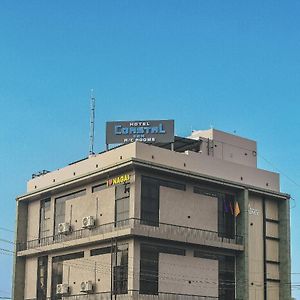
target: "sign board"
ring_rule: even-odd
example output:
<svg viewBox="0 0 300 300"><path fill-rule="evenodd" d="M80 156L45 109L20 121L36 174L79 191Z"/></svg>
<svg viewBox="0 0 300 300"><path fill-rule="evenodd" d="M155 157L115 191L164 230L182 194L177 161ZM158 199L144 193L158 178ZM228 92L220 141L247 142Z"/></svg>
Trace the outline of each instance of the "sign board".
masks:
<svg viewBox="0 0 300 300"><path fill-rule="evenodd" d="M148 120L144 121L124 121L106 122L106 144L115 144L128 143L138 141L149 143L163 143L174 142L174 120Z"/></svg>
<svg viewBox="0 0 300 300"><path fill-rule="evenodd" d="M130 174L126 174L110 179L107 180L107 186L111 186L119 184L125 184L130 182Z"/></svg>

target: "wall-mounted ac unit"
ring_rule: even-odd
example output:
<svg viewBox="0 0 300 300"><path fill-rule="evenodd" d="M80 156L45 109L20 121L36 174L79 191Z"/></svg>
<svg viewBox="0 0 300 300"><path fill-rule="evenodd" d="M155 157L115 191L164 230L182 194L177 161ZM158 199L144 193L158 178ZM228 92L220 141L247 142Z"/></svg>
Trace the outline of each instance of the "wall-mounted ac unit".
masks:
<svg viewBox="0 0 300 300"><path fill-rule="evenodd" d="M92 281L83 281L82 283L81 281L80 290L81 292L86 293L92 293L93 291L93 285Z"/></svg>
<svg viewBox="0 0 300 300"><path fill-rule="evenodd" d="M69 288L68 284L57 284L56 289L56 294L59 295L67 295L69 292Z"/></svg>
<svg viewBox="0 0 300 300"><path fill-rule="evenodd" d="M95 227L95 218L92 216L86 216L88 217L84 217L82 220L82 228L90 228L88 229Z"/></svg>
<svg viewBox="0 0 300 300"><path fill-rule="evenodd" d="M59 223L58 228L58 233L61 234L69 234L71 231L71 227L69 223Z"/></svg>

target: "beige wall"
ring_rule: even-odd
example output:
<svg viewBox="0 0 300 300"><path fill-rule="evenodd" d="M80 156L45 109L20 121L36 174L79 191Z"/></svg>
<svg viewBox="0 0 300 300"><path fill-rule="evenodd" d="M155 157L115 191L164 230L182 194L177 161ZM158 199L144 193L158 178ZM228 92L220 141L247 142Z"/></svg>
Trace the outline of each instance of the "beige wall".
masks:
<svg viewBox="0 0 300 300"><path fill-rule="evenodd" d="M249 206L248 210L249 216L249 238L248 236L249 251L249 299L264 300L264 264L263 249L264 245L263 234L263 215L262 198L257 196L251 195L249 198Z"/></svg>
<svg viewBox="0 0 300 300"><path fill-rule="evenodd" d="M144 160L178 169L197 173L235 182L249 185L268 190L279 191L279 176L278 174L255 168L227 161L191 151L187 151L183 153L172 152L168 150L153 146L141 143L136 143L137 151L137 157Z"/></svg>
<svg viewBox="0 0 300 300"><path fill-rule="evenodd" d="M160 222L165 223L209 230L214 231L218 231L218 202L217 198L194 193L192 188L189 184L186 191L182 191L166 187L160 187Z"/></svg>
<svg viewBox="0 0 300 300"><path fill-rule="evenodd" d="M114 150L92 156L87 159L81 161L56 170L49 173L45 175L37 177L28 181L27 186L27 192L29 192L42 188L48 187L55 184L61 183L67 180L75 180L87 174L96 173L115 164L120 163L129 159L135 156L135 143L131 143L115 149Z"/></svg>
<svg viewBox="0 0 300 300"><path fill-rule="evenodd" d="M69 284L71 292L71 294L80 294L80 282L85 281L92 280L93 284L95 284L96 292L106 292L110 291L110 282L111 258L110 254L106 254L93 256L90 256L90 250L105 247L112 245L109 243L103 243L101 244L69 250L60 251L49 255L48 258L48 268L47 287L48 297L51 293L52 260L52 258L58 256L81 251L84 251L84 258L65 261L63 263L63 283ZM37 267L37 257L27 257L25 265L25 282L24 299L31 299L36 297ZM129 271L128 280L128 288L132 290L133 288L133 279L134 275L133 273L134 263L133 258L134 244L133 240L126 240L121 243L128 243L128 267Z"/></svg>
<svg viewBox="0 0 300 300"><path fill-rule="evenodd" d="M217 158L249 166L256 167L257 163L257 156L253 155L253 151L257 152L256 142L242 137L224 132L219 130L214 129L204 130L194 131L190 137L196 139L200 138L204 138L202 147L202 151L205 155L208 152L207 147L210 146L210 155ZM210 141L205 140L209 139Z"/></svg>
<svg viewBox="0 0 300 300"><path fill-rule="evenodd" d="M278 238L279 236L278 228L278 224L276 223L266 222L266 236L271 237Z"/></svg>
<svg viewBox="0 0 300 300"><path fill-rule="evenodd" d="M63 262L63 283L69 284L70 290L70 294L80 294L80 286L81 282L86 281L92 281L95 292L109 292L111 289L111 282L110 278L111 270L111 254L104 254L96 256L86 257L79 259L70 260Z"/></svg>
<svg viewBox="0 0 300 300"><path fill-rule="evenodd" d="M110 187L94 193L91 192L91 187L88 187L86 195L84 196L72 199L66 201L66 222L71 222L72 230L77 230L82 228L82 218L89 216L93 216L96 220L96 225L100 225L114 222L114 218L115 196L115 187Z"/></svg>
<svg viewBox="0 0 300 300"><path fill-rule="evenodd" d="M238 163L233 159L235 154L231 148L227 145L223 145L222 155L228 156L228 160L224 160L219 157L221 155L216 155L216 157L208 156L203 152L202 154L189 151L185 153L180 153L141 143L132 143L123 146L68 166L39 177L33 179L28 182L27 192L30 192L69 181L75 181L79 179L83 176L92 175L96 175L107 168L129 160L133 158L137 158L151 162L173 167L186 171L190 171L201 174L211 176L266 189L268 190L279 191L279 178L278 174L259 169L250 162L250 154L246 156L243 149L238 155L242 155L246 163L242 164Z"/></svg>
<svg viewBox="0 0 300 300"><path fill-rule="evenodd" d="M33 201L35 202L30 202L28 206L27 233L27 240L31 240L38 239L39 237L39 230L40 210L40 201Z"/></svg>
<svg viewBox="0 0 300 300"><path fill-rule="evenodd" d="M205 296L218 297L218 261L216 260L197 258L190 256L181 256L161 253L159 256L159 292L174 293Z"/></svg>
<svg viewBox="0 0 300 300"><path fill-rule="evenodd" d="M279 283L275 282L268 282L267 285L267 299L275 300L279 300Z"/></svg>
<svg viewBox="0 0 300 300"><path fill-rule="evenodd" d="M37 287L36 288L37 280L37 257L32 257L34 258L28 258L26 259L25 268L25 281L24 298L27 299L35 298L36 297L36 293Z"/></svg>
<svg viewBox="0 0 300 300"><path fill-rule="evenodd" d="M266 199L265 204L266 214L266 218L274 220L278 220L278 202L274 200L270 199Z"/></svg>

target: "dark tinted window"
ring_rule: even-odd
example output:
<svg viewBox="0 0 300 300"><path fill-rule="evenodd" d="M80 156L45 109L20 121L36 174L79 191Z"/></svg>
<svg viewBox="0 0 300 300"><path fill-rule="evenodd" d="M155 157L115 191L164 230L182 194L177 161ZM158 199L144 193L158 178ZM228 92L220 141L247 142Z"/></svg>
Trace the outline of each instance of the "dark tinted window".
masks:
<svg viewBox="0 0 300 300"><path fill-rule="evenodd" d="M121 185L116 185L115 190L115 222L116 226L122 226L128 223L129 215L129 206L130 192L130 188L129 184L119 184Z"/></svg>
<svg viewBox="0 0 300 300"><path fill-rule="evenodd" d="M106 183L102 183L98 185L92 187L92 193L100 191L106 188L107 188L107 184Z"/></svg>
<svg viewBox="0 0 300 300"><path fill-rule="evenodd" d="M46 199L41 201L40 214L40 220L39 235L40 239L50 236L51 232L50 230L51 208L51 203L50 199Z"/></svg>
<svg viewBox="0 0 300 300"><path fill-rule="evenodd" d="M113 285L113 289L115 294L127 294L128 290L128 244L124 244L122 245L118 245L117 248L117 253L113 254L116 255L114 259L113 278L114 278Z"/></svg>
<svg viewBox="0 0 300 300"><path fill-rule="evenodd" d="M159 220L159 185L157 180L154 180L150 178L144 177L142 177L141 196L141 218L143 223L149 225L158 226Z"/></svg>
<svg viewBox="0 0 300 300"><path fill-rule="evenodd" d="M145 245L141 245L140 252L140 293L143 294L151 294L153 295L158 294L158 266L159 252L154 247Z"/></svg>
<svg viewBox="0 0 300 300"><path fill-rule="evenodd" d="M234 202L234 196L229 194L224 194L218 198L218 230L219 236L233 239L235 236L235 224L234 207L235 203Z"/></svg>
<svg viewBox="0 0 300 300"><path fill-rule="evenodd" d="M90 255L93 256L107 254L112 252L112 247L106 247L102 248L93 249L90 251Z"/></svg>
<svg viewBox="0 0 300 300"><path fill-rule="evenodd" d="M38 257L37 279L37 298L40 300L46 300L47 296L47 284L48 264L48 256Z"/></svg>

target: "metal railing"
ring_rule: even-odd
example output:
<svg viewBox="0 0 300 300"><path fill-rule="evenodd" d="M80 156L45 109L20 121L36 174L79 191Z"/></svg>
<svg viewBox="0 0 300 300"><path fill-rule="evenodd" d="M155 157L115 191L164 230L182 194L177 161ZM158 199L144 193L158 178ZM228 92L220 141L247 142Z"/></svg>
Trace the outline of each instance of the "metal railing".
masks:
<svg viewBox="0 0 300 300"><path fill-rule="evenodd" d="M156 295L151 295L139 294L139 291L129 291L128 294L120 294L116 295L109 292L97 293L86 294L68 295L62 296L60 300L109 300L113 299L122 300L213 300L220 299L217 297L197 295L180 294L170 293L159 293ZM52 297L47 297L47 300L56 300L56 296ZM27 300L39 300L35 298L33 299L24 299Z"/></svg>
<svg viewBox="0 0 300 300"><path fill-rule="evenodd" d="M136 230L133 234L145 235L149 236L154 235L156 236L161 235L168 239L182 240L188 242L210 241L231 244L243 245L243 237L238 235L230 237L226 237L219 232L196 228L164 223L156 223L150 225L147 221L134 218L125 220L99 225L90 229L81 229L72 231L67 234L59 234L47 237L32 240L25 242L21 242L17 244L17 251L27 250L70 241L94 236L102 234L115 232L127 228Z"/></svg>

